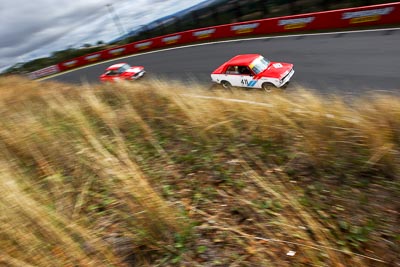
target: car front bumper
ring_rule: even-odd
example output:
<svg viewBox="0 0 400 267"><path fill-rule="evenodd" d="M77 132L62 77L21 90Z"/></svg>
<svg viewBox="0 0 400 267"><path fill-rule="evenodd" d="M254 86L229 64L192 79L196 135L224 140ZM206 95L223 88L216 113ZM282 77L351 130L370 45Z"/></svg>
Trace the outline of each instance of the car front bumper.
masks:
<svg viewBox="0 0 400 267"><path fill-rule="evenodd" d="M143 70L131 77L132 80L140 79L139 78L143 77L146 72Z"/></svg>
<svg viewBox="0 0 400 267"><path fill-rule="evenodd" d="M283 86L289 82L291 78L294 74L295 71L293 67L286 76L281 79L278 87L282 87Z"/></svg>

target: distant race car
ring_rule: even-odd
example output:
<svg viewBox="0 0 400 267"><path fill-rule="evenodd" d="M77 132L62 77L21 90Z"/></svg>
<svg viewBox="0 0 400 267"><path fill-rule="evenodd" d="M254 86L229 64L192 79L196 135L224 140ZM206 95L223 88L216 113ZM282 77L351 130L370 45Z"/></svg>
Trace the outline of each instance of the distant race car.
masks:
<svg viewBox="0 0 400 267"><path fill-rule="evenodd" d="M244 54L242 55L238 55L234 57L220 66L212 72L211 77L212 81L221 85L225 88L237 87L256 88L261 88L267 91L270 91L274 88L281 88L288 84L295 71L294 72L293 64L280 62L272 62L258 54Z"/></svg>
<svg viewBox="0 0 400 267"><path fill-rule="evenodd" d="M112 82L122 80L135 80L141 78L145 73L144 67L142 66L130 66L129 64L125 63L120 63L112 65L106 69L105 73L100 76L100 81L105 82Z"/></svg>

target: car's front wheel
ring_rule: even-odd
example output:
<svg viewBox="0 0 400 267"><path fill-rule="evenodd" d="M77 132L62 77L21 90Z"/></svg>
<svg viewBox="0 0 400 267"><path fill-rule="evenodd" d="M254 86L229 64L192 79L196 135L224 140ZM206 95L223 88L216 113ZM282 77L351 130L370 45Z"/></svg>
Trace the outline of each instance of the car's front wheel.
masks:
<svg viewBox="0 0 400 267"><path fill-rule="evenodd" d="M224 89L231 89L232 87L232 85L227 81L221 81L221 84Z"/></svg>
<svg viewBox="0 0 400 267"><path fill-rule="evenodd" d="M262 85L262 89L267 92L271 92L274 88L277 88L271 83L263 83Z"/></svg>

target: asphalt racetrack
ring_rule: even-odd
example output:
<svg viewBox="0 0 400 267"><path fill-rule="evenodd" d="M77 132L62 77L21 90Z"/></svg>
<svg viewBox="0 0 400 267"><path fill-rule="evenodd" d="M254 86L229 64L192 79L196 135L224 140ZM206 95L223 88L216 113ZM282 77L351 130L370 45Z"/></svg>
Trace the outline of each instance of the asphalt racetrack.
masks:
<svg viewBox="0 0 400 267"><path fill-rule="evenodd" d="M302 86L319 91L321 93L336 93L354 95L358 95L368 91L383 91L400 94L400 28L355 32L348 32L310 35L305 35L239 40L232 42L222 42L170 49L147 53L114 60L65 73L48 79L71 83L99 83L98 76L112 63L125 62L131 65L143 65L147 71L146 78L155 77L182 81L186 83L195 81L207 85L211 85L210 73L219 65L237 54L258 53L272 61L277 61L293 63L296 71L287 89Z"/></svg>

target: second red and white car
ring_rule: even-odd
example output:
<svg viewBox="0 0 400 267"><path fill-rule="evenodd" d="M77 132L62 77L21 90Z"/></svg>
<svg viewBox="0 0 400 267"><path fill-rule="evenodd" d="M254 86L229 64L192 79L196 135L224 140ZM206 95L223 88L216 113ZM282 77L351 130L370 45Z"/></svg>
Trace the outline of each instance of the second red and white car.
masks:
<svg viewBox="0 0 400 267"><path fill-rule="evenodd" d="M130 66L129 64L125 63L120 63L112 65L106 69L105 73L104 73L99 77L101 82L114 82L124 80L136 80L142 77L145 73L144 67L142 66Z"/></svg>
<svg viewBox="0 0 400 267"><path fill-rule="evenodd" d="M281 88L287 85L295 72L293 64L281 62L272 62L265 58L259 54L245 54L241 55L237 55L224 63L212 72L211 77L212 81L223 86L225 88L237 87L254 88L261 88L267 91L269 91L275 88Z"/></svg>

